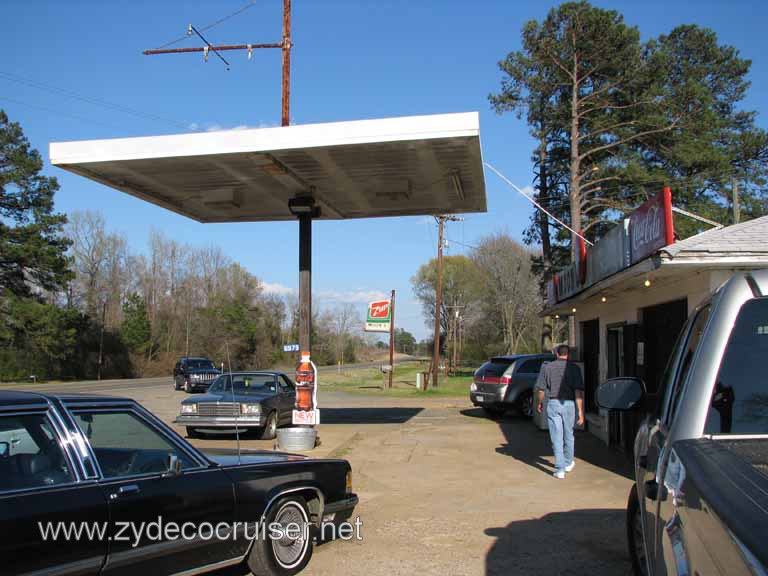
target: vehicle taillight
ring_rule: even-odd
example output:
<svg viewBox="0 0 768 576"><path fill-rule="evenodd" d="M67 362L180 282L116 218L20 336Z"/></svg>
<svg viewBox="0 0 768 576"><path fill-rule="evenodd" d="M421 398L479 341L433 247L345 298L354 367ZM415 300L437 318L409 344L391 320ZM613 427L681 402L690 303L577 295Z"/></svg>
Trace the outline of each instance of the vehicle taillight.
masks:
<svg viewBox="0 0 768 576"><path fill-rule="evenodd" d="M505 385L511 383L511 379L512 380L510 376L502 376L500 380L500 384Z"/></svg>

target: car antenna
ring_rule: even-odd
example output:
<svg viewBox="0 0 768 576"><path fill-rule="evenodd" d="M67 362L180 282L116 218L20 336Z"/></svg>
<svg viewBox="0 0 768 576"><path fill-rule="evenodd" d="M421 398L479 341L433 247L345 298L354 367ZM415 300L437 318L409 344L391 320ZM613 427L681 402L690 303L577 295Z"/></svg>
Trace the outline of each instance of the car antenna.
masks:
<svg viewBox="0 0 768 576"><path fill-rule="evenodd" d="M232 406L235 417L235 425L237 449L237 462L239 466L241 463L241 455L240 438L238 422L239 418L239 407L236 409L234 386L234 382L232 377L231 362L228 343L228 340L225 340L225 344L227 356L227 360L229 371L229 378L232 395Z"/></svg>

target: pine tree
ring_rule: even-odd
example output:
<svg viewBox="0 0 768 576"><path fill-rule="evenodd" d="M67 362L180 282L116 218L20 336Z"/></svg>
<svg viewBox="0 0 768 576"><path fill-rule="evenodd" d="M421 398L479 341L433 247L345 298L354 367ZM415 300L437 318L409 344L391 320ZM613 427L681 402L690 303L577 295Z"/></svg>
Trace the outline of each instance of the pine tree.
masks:
<svg viewBox="0 0 768 576"><path fill-rule="evenodd" d="M5 298L10 294L23 297L42 291L54 292L63 289L71 278L66 253L69 243L63 235L64 215L54 213L53 197L59 186L55 178L42 175L43 162L38 152L32 149L19 124L10 121L4 111L0 109L0 288Z"/></svg>

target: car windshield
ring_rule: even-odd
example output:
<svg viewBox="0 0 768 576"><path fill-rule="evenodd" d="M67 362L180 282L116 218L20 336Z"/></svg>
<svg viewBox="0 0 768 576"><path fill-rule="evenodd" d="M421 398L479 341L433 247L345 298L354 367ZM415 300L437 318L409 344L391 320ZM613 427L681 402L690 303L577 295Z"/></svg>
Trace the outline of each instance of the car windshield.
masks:
<svg viewBox="0 0 768 576"><path fill-rule="evenodd" d="M199 369L211 370L216 369L212 361L205 359L192 359L187 361L187 365L189 369L201 370Z"/></svg>
<svg viewBox="0 0 768 576"><path fill-rule="evenodd" d="M231 375L224 375L216 379L210 388L210 392L219 393L232 393L232 387L229 382L234 381L234 393L237 395L262 395L268 393L273 393L277 391L277 377L273 374L235 374Z"/></svg>

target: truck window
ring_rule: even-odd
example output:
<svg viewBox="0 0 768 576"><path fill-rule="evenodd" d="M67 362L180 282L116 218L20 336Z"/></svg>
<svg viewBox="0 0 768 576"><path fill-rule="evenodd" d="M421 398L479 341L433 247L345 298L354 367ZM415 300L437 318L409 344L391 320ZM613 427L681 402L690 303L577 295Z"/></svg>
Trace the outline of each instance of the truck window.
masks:
<svg viewBox="0 0 768 576"><path fill-rule="evenodd" d="M707 303L697 314L693 321L682 352L675 375L668 375L674 379L669 384L665 393L664 412L661 420L668 426L673 420L689 372L710 314L711 305ZM670 365L670 369L674 369L674 366Z"/></svg>
<svg viewBox="0 0 768 576"><path fill-rule="evenodd" d="M748 301L741 307L724 352L710 403L704 434L768 434L768 373L765 362L768 357L768 298L763 297Z"/></svg>

